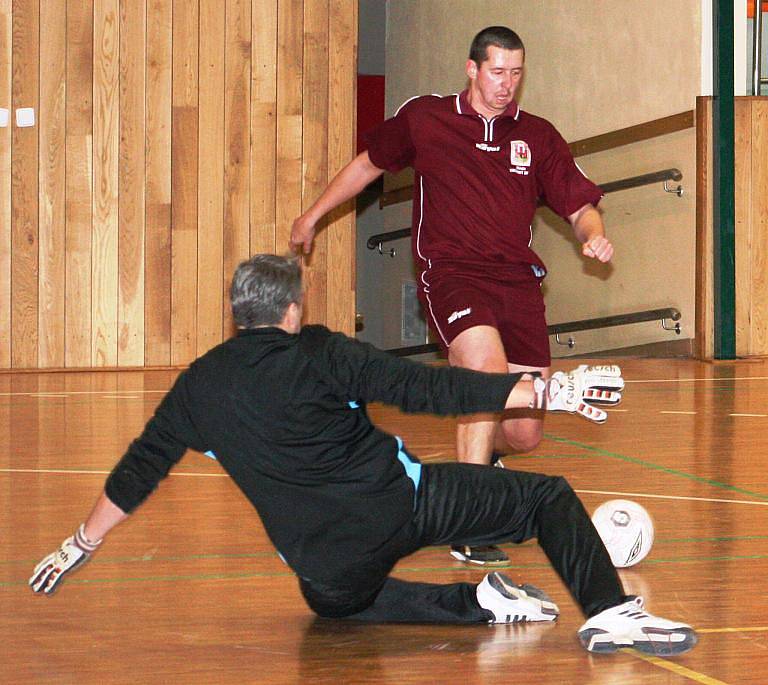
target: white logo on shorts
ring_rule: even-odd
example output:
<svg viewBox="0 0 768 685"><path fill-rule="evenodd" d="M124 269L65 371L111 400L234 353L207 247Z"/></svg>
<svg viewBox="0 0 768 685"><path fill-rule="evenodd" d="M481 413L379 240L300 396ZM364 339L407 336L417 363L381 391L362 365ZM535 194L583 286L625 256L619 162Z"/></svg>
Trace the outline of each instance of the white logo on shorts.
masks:
<svg viewBox="0 0 768 685"><path fill-rule="evenodd" d="M453 323L457 320L471 313L471 307L459 311L455 311L449 316L447 320L449 324Z"/></svg>

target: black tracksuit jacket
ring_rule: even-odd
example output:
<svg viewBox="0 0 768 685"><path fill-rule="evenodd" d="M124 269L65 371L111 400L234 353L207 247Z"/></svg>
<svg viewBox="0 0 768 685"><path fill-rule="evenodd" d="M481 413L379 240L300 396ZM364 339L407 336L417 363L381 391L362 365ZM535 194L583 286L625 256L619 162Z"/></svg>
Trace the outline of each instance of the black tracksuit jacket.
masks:
<svg viewBox="0 0 768 685"><path fill-rule="evenodd" d="M397 406L408 412L426 412L443 415L501 410L520 374L482 374L462 369L427 366L396 357L321 326L310 325L293 335L274 327L243 330L196 360L177 380L158 407L139 438L134 440L107 480L106 495L124 512L131 513L153 490L188 449L211 451L257 510L273 543L297 574L330 583L339 581L350 568L373 558L412 519L415 489L398 457L396 438L376 428L366 415L365 402L377 401Z"/></svg>

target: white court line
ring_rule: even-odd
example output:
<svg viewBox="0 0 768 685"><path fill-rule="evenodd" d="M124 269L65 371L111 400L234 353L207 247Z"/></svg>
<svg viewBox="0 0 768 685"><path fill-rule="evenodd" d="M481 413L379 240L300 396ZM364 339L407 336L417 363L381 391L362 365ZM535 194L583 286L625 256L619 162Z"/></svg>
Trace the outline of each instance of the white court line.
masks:
<svg viewBox="0 0 768 685"><path fill-rule="evenodd" d="M68 474L89 475L109 475L111 470L106 471L96 470L77 470L55 469L24 469L0 468L0 473L16 473L47 474L64 475ZM224 477L228 479L229 475L225 473L210 473L188 472L170 472L168 476L205 477Z"/></svg>
<svg viewBox="0 0 768 685"><path fill-rule="evenodd" d="M749 376L747 377L723 377L701 378L686 378L664 379L624 379L625 383L673 383L696 382L738 381L761 380L768 380L768 376Z"/></svg>
<svg viewBox="0 0 768 685"><path fill-rule="evenodd" d="M573 491L579 493L595 494L645 498L679 500L696 501L718 503L727 503L753 505L764 506L768 506L768 501L738 500L697 497L665 495L641 493L633 493L609 491L585 490L584 489L578 490Z"/></svg>
<svg viewBox="0 0 768 685"><path fill-rule="evenodd" d="M735 381L768 380L768 376L748 376L746 377L727 377L693 378L651 379L624 379L626 383L681 383L702 382ZM0 392L0 397L28 396L32 397L61 396L61 395L49 393L25 392ZM116 390L106 390L104 391L64 391L65 396L74 395L100 395L114 393ZM126 390L126 392L132 392L144 394L149 394L166 393L168 389L158 390L151 390L138 389L134 390Z"/></svg>
<svg viewBox="0 0 768 685"><path fill-rule="evenodd" d="M29 396L39 398L65 398L69 396L67 393L30 393Z"/></svg>
<svg viewBox="0 0 768 685"><path fill-rule="evenodd" d="M667 414L675 414L690 415L694 415L698 412L692 411L688 411L666 410L662 410L658 413Z"/></svg>
<svg viewBox="0 0 768 685"><path fill-rule="evenodd" d="M728 415L730 416L737 417L764 417L768 416L768 415L764 414L760 414L738 413L732 413Z"/></svg>
<svg viewBox="0 0 768 685"><path fill-rule="evenodd" d="M642 493L631 493L625 492L576 489L576 493L646 498L696 501L718 503L726 503L768 506L768 501L737 500L712 498L666 495ZM64 475L68 474L83 475L109 475L112 470L76 470L54 469L24 469L0 468L0 473L19 473ZM210 477L229 478L227 473L172 472L168 476L201 477Z"/></svg>

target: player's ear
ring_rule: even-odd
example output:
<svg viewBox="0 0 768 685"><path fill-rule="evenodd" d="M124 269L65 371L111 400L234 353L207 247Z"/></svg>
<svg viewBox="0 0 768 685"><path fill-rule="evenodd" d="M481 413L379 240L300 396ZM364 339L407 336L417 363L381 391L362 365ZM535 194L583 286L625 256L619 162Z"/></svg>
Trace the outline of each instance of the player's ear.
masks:
<svg viewBox="0 0 768 685"><path fill-rule="evenodd" d="M477 74L478 67L475 61L469 58L466 63L466 73L469 78L472 79L476 78Z"/></svg>

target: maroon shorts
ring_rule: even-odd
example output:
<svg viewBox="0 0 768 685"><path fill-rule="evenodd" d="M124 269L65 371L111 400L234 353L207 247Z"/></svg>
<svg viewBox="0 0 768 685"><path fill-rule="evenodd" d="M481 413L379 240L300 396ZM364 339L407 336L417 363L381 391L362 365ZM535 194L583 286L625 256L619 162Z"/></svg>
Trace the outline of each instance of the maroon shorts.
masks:
<svg viewBox="0 0 768 685"><path fill-rule="evenodd" d="M536 367L548 367L551 361L543 297L541 291L541 279L535 275L532 268L526 265L482 269L440 265L426 270L420 274L419 298L424 309L426 318L444 350L447 350L453 340L466 329L481 325L491 326L499 331L508 362L520 365Z"/></svg>

